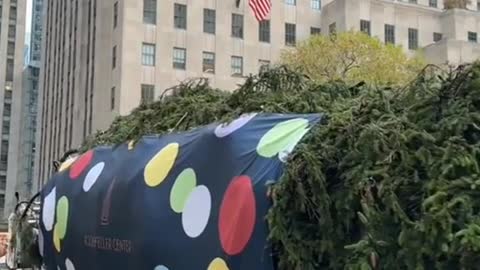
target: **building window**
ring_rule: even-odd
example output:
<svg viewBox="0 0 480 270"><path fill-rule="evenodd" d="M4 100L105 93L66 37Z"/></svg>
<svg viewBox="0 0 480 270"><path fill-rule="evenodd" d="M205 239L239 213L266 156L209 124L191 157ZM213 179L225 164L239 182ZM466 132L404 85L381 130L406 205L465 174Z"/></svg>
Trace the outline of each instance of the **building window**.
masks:
<svg viewBox="0 0 480 270"><path fill-rule="evenodd" d="M241 38L243 38L243 15L237 14L232 14L232 37Z"/></svg>
<svg viewBox="0 0 480 270"><path fill-rule="evenodd" d="M117 50L116 51L117 47L118 46L114 46L112 50L112 68L113 70L116 66Z"/></svg>
<svg viewBox="0 0 480 270"><path fill-rule="evenodd" d="M468 41L473 42L477 42L477 33L475 32L468 32Z"/></svg>
<svg viewBox="0 0 480 270"><path fill-rule="evenodd" d="M329 26L329 34L336 34L336 23L334 22L335 23L331 23Z"/></svg>
<svg viewBox="0 0 480 270"><path fill-rule="evenodd" d="M10 130L10 122L8 121L3 121L2 126L2 134L4 135L8 135Z"/></svg>
<svg viewBox="0 0 480 270"><path fill-rule="evenodd" d="M216 30L216 11L211 9L204 9L204 25L203 25L205 34L206 33L215 34Z"/></svg>
<svg viewBox="0 0 480 270"><path fill-rule="evenodd" d="M294 5L295 7L296 3L296 0L285 0L285 3L288 5Z"/></svg>
<svg viewBox="0 0 480 270"><path fill-rule="evenodd" d="M243 74L243 58L238 56L232 56L231 59L231 72L233 76L242 76Z"/></svg>
<svg viewBox="0 0 480 270"><path fill-rule="evenodd" d="M258 62L259 68L259 72L260 72L264 71L268 69L270 65L270 61L266 60L259 60Z"/></svg>
<svg viewBox="0 0 480 270"><path fill-rule="evenodd" d="M10 9L9 19L11 23L15 24L17 19L17 8L15 6L11 6Z"/></svg>
<svg viewBox="0 0 480 270"><path fill-rule="evenodd" d="M438 42L438 41L442 40L443 36L441 33L438 33L434 32L433 35L433 40L434 42Z"/></svg>
<svg viewBox="0 0 480 270"><path fill-rule="evenodd" d="M146 24L151 24L155 25L156 23L156 0L144 0L143 3L144 4L143 11L143 22Z"/></svg>
<svg viewBox="0 0 480 270"><path fill-rule="evenodd" d="M148 66L155 66L155 44L143 43L142 46L142 64Z"/></svg>
<svg viewBox="0 0 480 270"><path fill-rule="evenodd" d="M477 1L477 10L480 11L480 1Z"/></svg>
<svg viewBox="0 0 480 270"><path fill-rule="evenodd" d="M154 95L155 89L154 85L142 84L141 87L141 102L142 104L146 104L150 103L154 101Z"/></svg>
<svg viewBox="0 0 480 270"><path fill-rule="evenodd" d="M186 49L182 48L174 48L173 51L173 68L185 70L186 68Z"/></svg>
<svg viewBox="0 0 480 270"><path fill-rule="evenodd" d="M113 14L113 28L116 28L117 27L118 19L118 2L116 2L114 3Z"/></svg>
<svg viewBox="0 0 480 270"><path fill-rule="evenodd" d="M115 106L115 87L112 87L111 90L111 110L114 110Z"/></svg>
<svg viewBox="0 0 480 270"><path fill-rule="evenodd" d="M409 50L414 50L418 49L418 31L417 29L409 28L408 31L408 46Z"/></svg>
<svg viewBox="0 0 480 270"><path fill-rule="evenodd" d="M416 4L417 4L417 0L409 0L409 3Z"/></svg>
<svg viewBox="0 0 480 270"><path fill-rule="evenodd" d="M310 30L310 34L313 35L320 35L321 33L321 28L315 27L311 27Z"/></svg>
<svg viewBox="0 0 480 270"><path fill-rule="evenodd" d="M14 73L14 60L12 59L7 59L6 72L6 79L4 80L11 82L13 81Z"/></svg>
<svg viewBox="0 0 480 270"><path fill-rule="evenodd" d="M429 0L429 6L431 7L435 7L435 9L438 5L438 1L436 0Z"/></svg>
<svg viewBox="0 0 480 270"><path fill-rule="evenodd" d="M10 90L5 90L5 92L4 97L5 101L11 101L12 99L12 91Z"/></svg>
<svg viewBox="0 0 480 270"><path fill-rule="evenodd" d="M270 20L266 20L259 22L259 41L261 42L270 43Z"/></svg>
<svg viewBox="0 0 480 270"><path fill-rule="evenodd" d="M215 73L215 54L211 52L203 52L203 72L208 73Z"/></svg>
<svg viewBox="0 0 480 270"><path fill-rule="evenodd" d="M395 26L393 25L385 24L384 31L385 29L385 43L388 44L395 44Z"/></svg>
<svg viewBox="0 0 480 270"><path fill-rule="evenodd" d="M4 110L3 115L6 116L11 116L11 104L5 103L4 104Z"/></svg>
<svg viewBox="0 0 480 270"><path fill-rule="evenodd" d="M295 46L296 42L296 25L294 24L286 23L285 26L285 44L288 46Z"/></svg>
<svg viewBox="0 0 480 270"><path fill-rule="evenodd" d="M365 33L370 36L371 34L370 25L370 21L366 20L360 20L360 31Z"/></svg>
<svg viewBox="0 0 480 270"><path fill-rule="evenodd" d="M8 38L13 39L15 39L16 35L16 29L15 25L9 25L8 30Z"/></svg>
<svg viewBox="0 0 480 270"><path fill-rule="evenodd" d="M8 162L8 154L9 142L6 140L2 140L0 152L0 162L5 166L5 169L6 169ZM4 168L0 168L3 170Z"/></svg>
<svg viewBox="0 0 480 270"><path fill-rule="evenodd" d="M311 8L315 10L320 10L321 8L321 0L311 0Z"/></svg>
<svg viewBox="0 0 480 270"><path fill-rule="evenodd" d="M7 51L7 56L9 56L14 57L15 47L15 42L10 41L8 42Z"/></svg>
<svg viewBox="0 0 480 270"><path fill-rule="evenodd" d="M6 176L4 175L0 175L0 190L5 190L6 188ZM0 203L0 208L3 208L4 206L4 205Z"/></svg>
<svg viewBox="0 0 480 270"><path fill-rule="evenodd" d="M1 194L0 197L0 209L4 209L5 207L5 195Z"/></svg>
<svg viewBox="0 0 480 270"><path fill-rule="evenodd" d="M187 29L187 6L182 4L175 3L174 6L174 24L175 28L180 29Z"/></svg>

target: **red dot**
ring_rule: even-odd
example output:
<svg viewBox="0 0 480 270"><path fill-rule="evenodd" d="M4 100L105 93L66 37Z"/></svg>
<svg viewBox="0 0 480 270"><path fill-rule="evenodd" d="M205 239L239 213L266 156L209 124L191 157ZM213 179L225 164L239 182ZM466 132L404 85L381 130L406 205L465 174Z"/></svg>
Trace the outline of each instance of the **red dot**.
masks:
<svg viewBox="0 0 480 270"><path fill-rule="evenodd" d="M91 150L84 154L76 161L75 161L70 170L70 178L74 180L79 177L82 173L88 166L92 160L93 158L93 151Z"/></svg>
<svg viewBox="0 0 480 270"><path fill-rule="evenodd" d="M240 176L233 179L229 185L224 195L219 214L219 227L220 239L223 250L229 255L236 255L242 252L248 243L252 235L254 229L256 216L256 205L251 178L247 176Z"/></svg>

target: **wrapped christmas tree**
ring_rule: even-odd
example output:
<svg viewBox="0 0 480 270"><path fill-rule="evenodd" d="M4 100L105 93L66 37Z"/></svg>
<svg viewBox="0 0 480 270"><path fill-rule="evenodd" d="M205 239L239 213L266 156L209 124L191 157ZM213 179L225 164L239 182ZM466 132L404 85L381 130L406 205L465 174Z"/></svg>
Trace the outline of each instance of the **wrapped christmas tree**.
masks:
<svg viewBox="0 0 480 270"><path fill-rule="evenodd" d="M433 68L426 68L416 80L402 88L374 87L360 83L352 86L341 82L317 84L301 74L279 67L249 78L238 90L232 93L210 88L205 80L183 83L155 103L141 106L129 115L117 118L110 128L89 138L84 145L84 150L101 144L116 144L138 139L144 134L164 134L174 131L184 131L214 122L228 121L244 113L255 112L298 113L326 113L326 121L312 130L295 150L286 165L286 169L281 181L274 186L274 204L268 216L271 240L276 248L280 269L477 269L480 262L480 147L480 64L475 64L445 73Z"/></svg>

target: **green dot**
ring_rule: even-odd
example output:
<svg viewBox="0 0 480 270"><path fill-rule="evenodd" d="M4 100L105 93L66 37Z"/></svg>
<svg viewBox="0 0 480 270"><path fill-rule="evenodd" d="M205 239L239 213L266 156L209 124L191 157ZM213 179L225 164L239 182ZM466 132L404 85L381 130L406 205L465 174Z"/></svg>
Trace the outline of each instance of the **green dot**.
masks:
<svg viewBox="0 0 480 270"><path fill-rule="evenodd" d="M172 188L170 195L170 200L171 208L177 213L181 213L183 210L186 202L189 195L196 186L196 176L194 170L190 168L183 170L177 178Z"/></svg>
<svg viewBox="0 0 480 270"><path fill-rule="evenodd" d="M56 225L59 238L62 239L65 237L67 227L68 217L69 207L69 203L67 197L63 196L59 199L56 209L57 217L57 223Z"/></svg>
<svg viewBox="0 0 480 270"><path fill-rule="evenodd" d="M294 143L296 144L303 135L305 134L309 124L308 120L303 118L298 118L279 123L267 132L261 139L257 147L257 151L259 155L263 157L270 158L276 155L280 152L289 148Z"/></svg>

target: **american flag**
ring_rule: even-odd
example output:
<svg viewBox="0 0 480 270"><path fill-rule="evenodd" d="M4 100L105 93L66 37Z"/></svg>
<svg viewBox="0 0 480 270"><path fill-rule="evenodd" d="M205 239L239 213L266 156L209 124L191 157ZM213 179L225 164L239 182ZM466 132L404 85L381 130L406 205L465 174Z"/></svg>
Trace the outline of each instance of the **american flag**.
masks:
<svg viewBox="0 0 480 270"><path fill-rule="evenodd" d="M259 22L265 20L268 16L270 12L271 8L271 0L249 0L249 5L252 10L254 14L254 15Z"/></svg>

